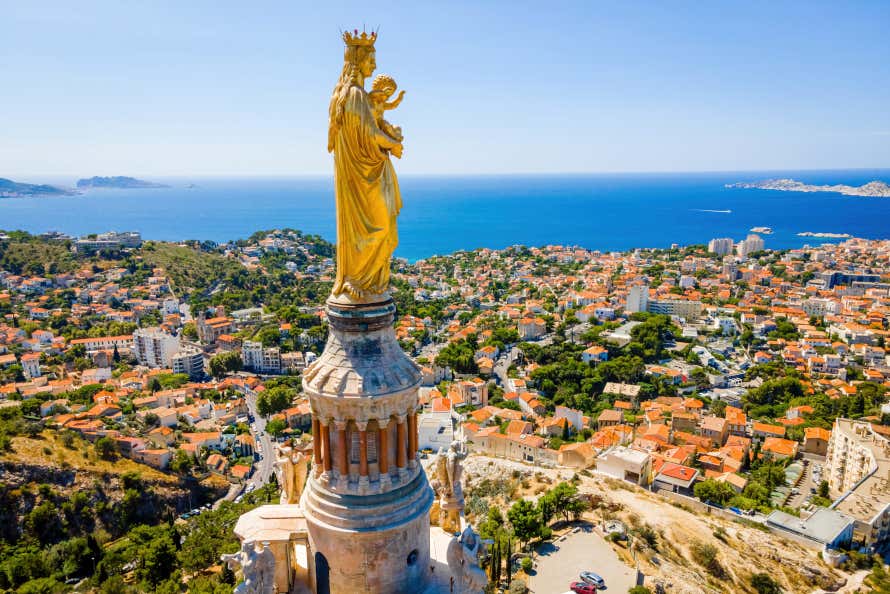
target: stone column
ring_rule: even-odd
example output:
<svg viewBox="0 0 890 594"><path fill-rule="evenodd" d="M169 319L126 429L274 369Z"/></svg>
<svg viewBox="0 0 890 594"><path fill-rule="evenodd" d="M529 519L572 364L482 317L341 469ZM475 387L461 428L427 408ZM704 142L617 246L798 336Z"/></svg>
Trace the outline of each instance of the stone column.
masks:
<svg viewBox="0 0 890 594"><path fill-rule="evenodd" d="M358 485L360 494L364 494L368 491L369 483L368 456L368 448L367 425L366 421L361 422L356 421L356 426L359 432L359 480Z"/></svg>
<svg viewBox="0 0 890 594"><path fill-rule="evenodd" d="M355 422L359 431L359 444L360 466L359 475L367 477L369 473L368 466L368 453L367 449L368 445L367 430L367 422Z"/></svg>
<svg viewBox="0 0 890 594"><path fill-rule="evenodd" d="M416 466L416 454L418 445L417 422L417 413L413 410L408 413L408 449L407 453L408 465L412 468Z"/></svg>
<svg viewBox="0 0 890 594"><path fill-rule="evenodd" d="M378 420L379 433L378 434L378 464L381 488L383 488L388 485L389 477L389 447L388 443L390 420L388 417L385 422Z"/></svg>
<svg viewBox="0 0 890 594"><path fill-rule="evenodd" d="M329 474L332 470L332 461L330 435L330 422L321 424L322 443L323 451L322 458L323 456L323 464L324 472Z"/></svg>
<svg viewBox="0 0 890 594"><path fill-rule="evenodd" d="M407 441L406 438L406 415L401 415L398 417L396 446L397 454L397 465L400 477L403 481L407 477L406 462Z"/></svg>
<svg viewBox="0 0 890 594"><path fill-rule="evenodd" d="M338 450L338 472L342 480L348 481L349 469L349 461L348 456L349 445L347 441L346 421L335 421L335 425L337 430Z"/></svg>
<svg viewBox="0 0 890 594"><path fill-rule="evenodd" d="M322 464L322 439L320 423L317 417L313 416L312 421L313 449L313 464L316 469L320 468Z"/></svg>

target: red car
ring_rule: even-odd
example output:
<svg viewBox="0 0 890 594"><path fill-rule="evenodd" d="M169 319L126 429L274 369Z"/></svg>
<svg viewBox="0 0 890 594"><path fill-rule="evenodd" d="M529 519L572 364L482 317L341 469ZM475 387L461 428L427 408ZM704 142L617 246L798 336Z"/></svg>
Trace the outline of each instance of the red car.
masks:
<svg viewBox="0 0 890 594"><path fill-rule="evenodd" d="M595 585L591 584L581 581L576 581L571 583L570 587L571 591L577 594L594 594L597 592L597 588Z"/></svg>

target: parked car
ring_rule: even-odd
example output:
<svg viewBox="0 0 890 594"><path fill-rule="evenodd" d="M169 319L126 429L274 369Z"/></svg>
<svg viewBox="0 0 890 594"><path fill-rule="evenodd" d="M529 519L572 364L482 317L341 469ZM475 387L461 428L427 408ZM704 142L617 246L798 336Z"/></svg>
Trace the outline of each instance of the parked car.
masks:
<svg viewBox="0 0 890 594"><path fill-rule="evenodd" d="M586 571L588 572L582 572L580 575L581 580L598 588L603 589L606 587L604 579L599 575L593 572Z"/></svg>
<svg viewBox="0 0 890 594"><path fill-rule="evenodd" d="M597 586L581 581L577 581L570 584L570 590L577 594L596 594L597 590Z"/></svg>

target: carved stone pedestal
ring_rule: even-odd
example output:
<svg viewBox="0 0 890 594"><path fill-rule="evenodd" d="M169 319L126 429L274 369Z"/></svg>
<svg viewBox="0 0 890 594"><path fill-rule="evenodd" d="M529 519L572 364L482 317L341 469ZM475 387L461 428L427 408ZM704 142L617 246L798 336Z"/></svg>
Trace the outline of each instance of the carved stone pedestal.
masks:
<svg viewBox="0 0 890 594"><path fill-rule="evenodd" d="M422 468L416 462L416 413L420 375L418 367L402 352L393 330L395 306L387 294L359 302L344 297L327 300L330 335L324 353L304 372L303 385L324 440L316 462L317 472L312 472L301 502L306 518L315 570L314 582L317 593L423 593L429 580L429 510L434 497ZM339 477L335 485L324 477L333 471Z"/></svg>

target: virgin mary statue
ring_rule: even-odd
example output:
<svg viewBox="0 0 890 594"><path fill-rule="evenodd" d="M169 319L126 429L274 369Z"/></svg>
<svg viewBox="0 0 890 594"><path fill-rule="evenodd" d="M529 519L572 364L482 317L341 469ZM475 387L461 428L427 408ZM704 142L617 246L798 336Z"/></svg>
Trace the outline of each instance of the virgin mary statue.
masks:
<svg viewBox="0 0 890 594"><path fill-rule="evenodd" d="M398 243L396 219L402 204L397 178L389 154L401 158L402 144L382 130L375 119L368 93L363 86L376 68L374 43L377 33L359 33L343 35L346 45L344 66L330 102L328 150L334 155L337 230L336 279L332 293L336 297L345 293L354 300L366 300L387 291L390 274L390 258Z"/></svg>

